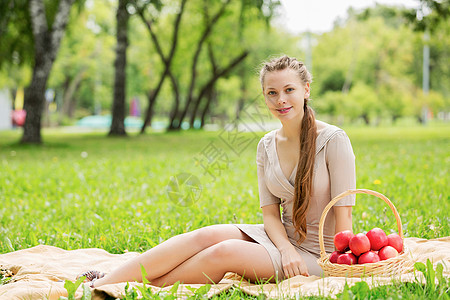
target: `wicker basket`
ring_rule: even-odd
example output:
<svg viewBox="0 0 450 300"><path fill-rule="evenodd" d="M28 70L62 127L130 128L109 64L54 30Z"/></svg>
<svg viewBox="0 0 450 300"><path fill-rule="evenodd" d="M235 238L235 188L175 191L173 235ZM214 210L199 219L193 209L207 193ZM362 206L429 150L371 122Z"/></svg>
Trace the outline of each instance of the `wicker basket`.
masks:
<svg viewBox="0 0 450 300"><path fill-rule="evenodd" d="M398 232L399 236L403 239L403 234L401 221L398 213L395 207L389 199L380 193L370 190L363 189L347 190L333 199L329 203L325 208L319 222L319 240L321 252L318 261L319 266L322 268L325 276L340 277L359 277L376 275L381 276L390 276L402 273L405 264L407 260L407 250L404 244L403 247L403 251L396 257L374 263L360 264L351 265L330 263L329 258L330 255L326 253L323 238L323 229L326 216L331 207L340 200L348 195L360 193L373 195L385 201L393 212L397 222Z"/></svg>

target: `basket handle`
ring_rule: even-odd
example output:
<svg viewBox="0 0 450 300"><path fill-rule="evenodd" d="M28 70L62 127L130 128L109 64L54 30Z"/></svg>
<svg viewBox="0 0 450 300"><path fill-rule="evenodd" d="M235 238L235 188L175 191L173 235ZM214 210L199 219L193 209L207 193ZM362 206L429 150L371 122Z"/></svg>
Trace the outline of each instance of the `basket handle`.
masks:
<svg viewBox="0 0 450 300"><path fill-rule="evenodd" d="M323 258L326 254L323 237L323 230L325 219L331 207L343 198L349 195L361 193L372 195L377 197L385 201L391 209L396 219L399 235L403 240L403 233L401 221L397 210L390 200L385 196L380 193L371 190L365 189L353 189L344 192L332 199L324 209L321 216L319 223L319 236L320 254Z"/></svg>

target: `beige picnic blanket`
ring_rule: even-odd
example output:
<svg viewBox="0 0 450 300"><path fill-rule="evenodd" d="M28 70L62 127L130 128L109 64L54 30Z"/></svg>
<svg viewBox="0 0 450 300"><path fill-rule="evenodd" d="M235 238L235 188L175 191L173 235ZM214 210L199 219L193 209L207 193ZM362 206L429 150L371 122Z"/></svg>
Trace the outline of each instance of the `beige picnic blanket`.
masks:
<svg viewBox="0 0 450 300"><path fill-rule="evenodd" d="M75 281L77 275L84 271L93 269L107 272L129 259L140 254L133 252L122 254L112 254L100 249L94 249L64 250L56 247L41 245L32 248L21 250L0 255L0 271L5 276L12 276L8 283L0 286L0 299L14 300L19 299L57 299L61 296L68 296L61 280L68 280ZM302 276L297 276L276 284L255 285L249 283L236 274L227 273L220 283L213 285L207 295L212 296L234 287L239 289L251 295L257 295L263 293L269 298L294 297L297 293L303 296L316 295L333 296L342 291L346 281L350 287L360 280L366 280L370 287L392 283L393 278L385 278L381 277L365 279L336 277L328 277L322 278L315 276L306 277ZM398 279L405 281L413 281L419 276L411 272L413 264L418 261L425 262L429 258L435 265L440 261L444 266L444 275L450 278L450 236L431 240L415 238L405 238L405 244L409 252L409 270ZM108 295L114 298L123 298L126 284L121 283L99 287L92 291L92 299L105 299ZM193 292L186 287L197 288L203 286L198 284L182 284L178 287L177 295L181 298ZM83 291L81 287L76 292L77 299L81 299ZM160 288L152 287L154 292L159 292ZM137 287L140 283L132 283L132 287ZM171 290L170 286L161 290Z"/></svg>

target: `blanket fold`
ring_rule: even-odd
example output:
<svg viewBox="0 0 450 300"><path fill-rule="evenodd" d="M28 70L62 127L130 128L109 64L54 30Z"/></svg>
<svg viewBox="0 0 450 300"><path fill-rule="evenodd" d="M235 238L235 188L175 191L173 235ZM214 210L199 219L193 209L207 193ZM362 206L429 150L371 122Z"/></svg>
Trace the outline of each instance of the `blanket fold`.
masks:
<svg viewBox="0 0 450 300"><path fill-rule="evenodd" d="M121 254L113 254L101 249L90 249L66 250L51 246L41 245L0 255L0 276L11 279L6 284L0 285L0 299L57 299L61 296L67 297L67 292L63 285L65 280L75 281L77 275L85 271L94 269L107 273L129 259L138 256L140 253L132 252ZM376 280L355 278L331 277L322 278L315 276L306 277L298 276L285 280L277 284L268 284L258 285L249 283L238 275L233 273L228 273L218 284L212 285L207 294L210 298L231 288L238 288L250 295L258 295L262 293L270 298L277 297L294 297L297 293L303 296L316 295L333 296L342 291L346 282L350 285L362 280L366 281L370 287L392 283L393 278L376 277ZM450 278L450 236L436 239L429 240L417 238L405 238L405 244L410 252L408 256L409 261L402 275L396 280L407 281L421 280L419 275L411 272L415 262L426 262L428 258L433 264L442 263L444 267L444 275ZM92 291L92 299L124 298L126 283L101 286ZM200 288L202 284L179 284L176 294L181 298L193 294L192 290ZM150 287L153 293L168 292L173 288L169 286L164 288ZM82 297L82 288L80 287L76 294L77 300ZM130 283L130 287L138 288L142 283Z"/></svg>

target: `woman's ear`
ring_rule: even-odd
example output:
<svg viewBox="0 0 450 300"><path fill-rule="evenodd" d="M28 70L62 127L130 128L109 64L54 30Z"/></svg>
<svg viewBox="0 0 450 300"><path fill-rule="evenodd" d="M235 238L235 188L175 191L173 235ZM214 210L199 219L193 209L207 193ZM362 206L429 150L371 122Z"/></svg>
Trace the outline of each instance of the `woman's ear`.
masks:
<svg viewBox="0 0 450 300"><path fill-rule="evenodd" d="M310 85L308 81L305 86L305 99L308 99L310 96Z"/></svg>

